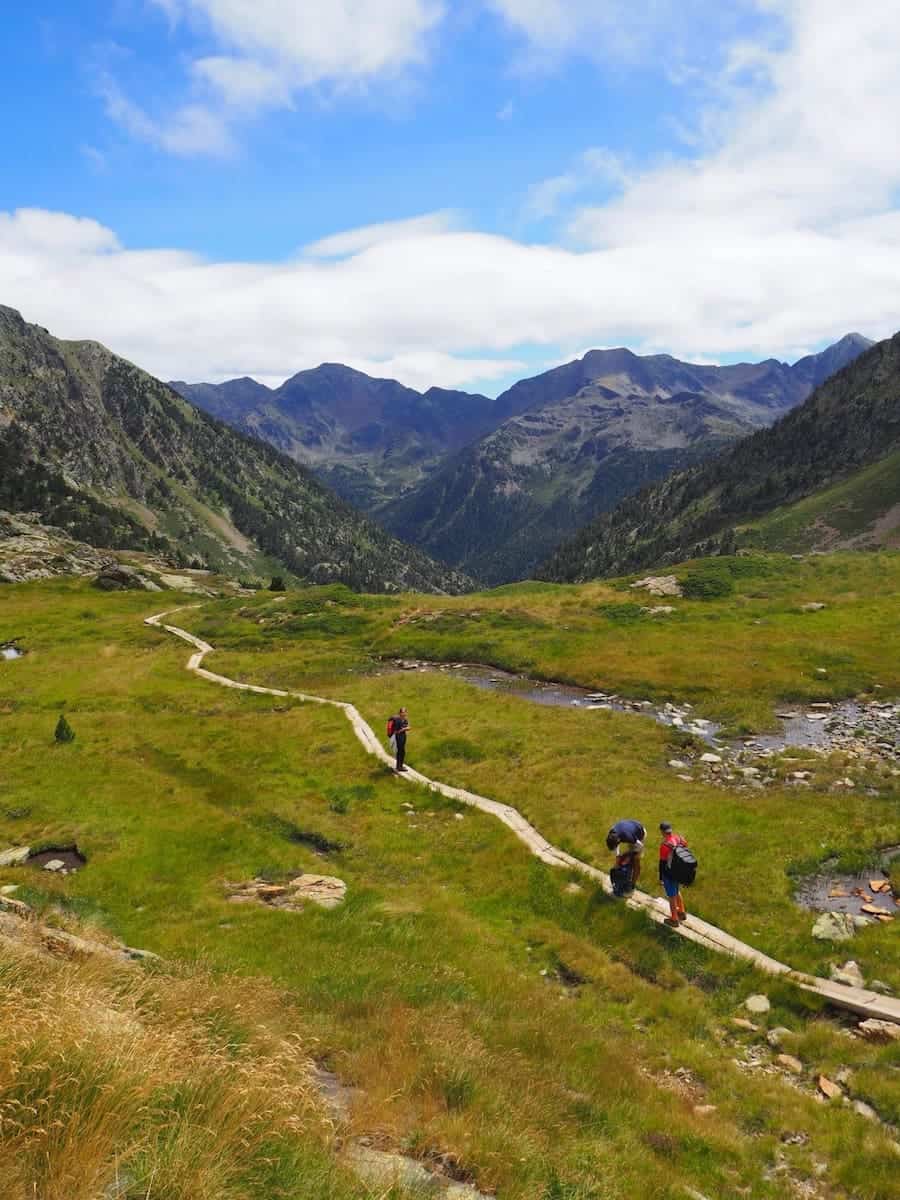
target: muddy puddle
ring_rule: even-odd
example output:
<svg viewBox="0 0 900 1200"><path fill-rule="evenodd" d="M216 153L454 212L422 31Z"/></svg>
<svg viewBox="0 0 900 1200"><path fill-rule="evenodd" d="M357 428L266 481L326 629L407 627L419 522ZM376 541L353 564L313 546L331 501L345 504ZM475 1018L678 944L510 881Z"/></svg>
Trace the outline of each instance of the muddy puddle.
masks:
<svg viewBox="0 0 900 1200"><path fill-rule="evenodd" d="M900 846L891 846L880 851L873 867L853 876L825 871L800 881L794 896L796 902L802 907L815 912L835 912L875 918L880 914L900 917L900 906L890 884L889 873L890 864L900 856Z"/></svg>
<svg viewBox="0 0 900 1200"><path fill-rule="evenodd" d="M86 857L78 850L77 846L69 845L68 846L47 848L29 855L26 863L30 866L37 867L54 873L71 874L84 868L87 862Z"/></svg>

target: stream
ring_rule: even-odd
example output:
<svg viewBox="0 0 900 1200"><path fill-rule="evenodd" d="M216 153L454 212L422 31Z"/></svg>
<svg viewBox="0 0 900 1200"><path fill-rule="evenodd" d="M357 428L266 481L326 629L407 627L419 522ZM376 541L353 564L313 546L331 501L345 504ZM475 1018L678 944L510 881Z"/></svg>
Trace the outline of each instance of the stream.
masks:
<svg viewBox="0 0 900 1200"><path fill-rule="evenodd" d="M804 707L789 705L775 713L780 727L777 732L724 742L720 738L721 724L695 716L690 703L656 705L651 701L626 698L617 693L552 682L545 682L481 664L457 663L444 664L420 660L393 660L392 675L412 671L442 675L461 680L479 689L513 695L533 703L554 707L577 707L588 711L607 710L642 716L705 741L717 754L747 751L765 755L791 748L804 748L825 752L846 747L859 739L882 758L900 763L900 702L812 702Z"/></svg>

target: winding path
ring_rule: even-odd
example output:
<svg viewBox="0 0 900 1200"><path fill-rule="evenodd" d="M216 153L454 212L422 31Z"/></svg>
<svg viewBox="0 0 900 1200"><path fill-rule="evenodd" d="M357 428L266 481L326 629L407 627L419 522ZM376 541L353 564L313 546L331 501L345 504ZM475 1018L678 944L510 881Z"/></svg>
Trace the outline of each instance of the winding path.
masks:
<svg viewBox="0 0 900 1200"><path fill-rule="evenodd" d="M800 973L693 915L676 929L678 934L711 950L745 960L768 974L785 976L805 990L818 994L831 1004L871 1018L900 1023L900 1000L865 989L851 987ZM548 865L578 872L590 878L608 893L611 889L608 873L590 865L553 846L513 807L431 779L409 767L398 779L424 787L495 817L510 829L537 858ZM176 612L201 605L179 607L144 619L146 625L162 629L194 648L185 668L210 682L229 688L258 694L295 698L304 702L337 708L343 712L364 749L390 767L394 760L353 704L298 692L264 687L240 682L207 670L201 664L214 647L179 627L162 622ZM663 923L668 915L668 904L637 890L626 902L630 908L643 910L655 923Z"/></svg>

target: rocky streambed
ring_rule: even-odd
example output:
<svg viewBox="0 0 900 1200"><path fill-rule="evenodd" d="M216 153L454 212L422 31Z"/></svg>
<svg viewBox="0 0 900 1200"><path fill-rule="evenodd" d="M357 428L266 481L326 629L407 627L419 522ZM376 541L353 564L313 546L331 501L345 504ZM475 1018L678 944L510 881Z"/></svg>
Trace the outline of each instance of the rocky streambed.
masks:
<svg viewBox="0 0 900 1200"><path fill-rule="evenodd" d="M876 760L900 776L900 702L859 699L842 702L812 702L804 706L786 706L776 712L779 731L743 739L723 739L721 724L698 716L690 703L655 703L648 700L625 697L616 692L589 689L556 682L543 681L480 664L397 659L390 664L392 673L413 672L436 673L461 680L478 688L515 696L544 706L575 707L590 711L614 711L646 717L706 743L710 750L695 760L673 759L669 765L684 773L697 764L713 775L730 774L733 779L762 786L768 774L766 762L789 749L808 749L824 755L839 750L864 763ZM789 781L800 785L809 779L808 772L796 772ZM854 787L854 780L844 780L843 786Z"/></svg>

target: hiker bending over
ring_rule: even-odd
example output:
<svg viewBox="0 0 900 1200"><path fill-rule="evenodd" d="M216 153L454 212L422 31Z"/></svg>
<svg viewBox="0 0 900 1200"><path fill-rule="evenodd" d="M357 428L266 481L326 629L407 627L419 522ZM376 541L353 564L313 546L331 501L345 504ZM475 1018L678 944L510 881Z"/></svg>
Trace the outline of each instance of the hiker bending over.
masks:
<svg viewBox="0 0 900 1200"><path fill-rule="evenodd" d="M608 832L606 840L607 848L616 855L616 861L611 876L615 895L626 895L633 891L640 877L641 867L641 858L646 837L645 827L638 820L624 819L616 823Z"/></svg>
<svg viewBox="0 0 900 1200"><path fill-rule="evenodd" d="M388 737L396 757L395 771L400 772L406 772L405 759L407 734L410 728L406 707L401 707L397 715L388 720Z"/></svg>
<svg viewBox="0 0 900 1200"><path fill-rule="evenodd" d="M669 902L670 908L670 916L665 922L671 926L676 926L687 919L685 907L681 893L681 886L692 883L696 872L697 863L692 853L687 848L687 840L674 831L671 823L664 821L658 826L662 837L659 855L659 878Z"/></svg>

